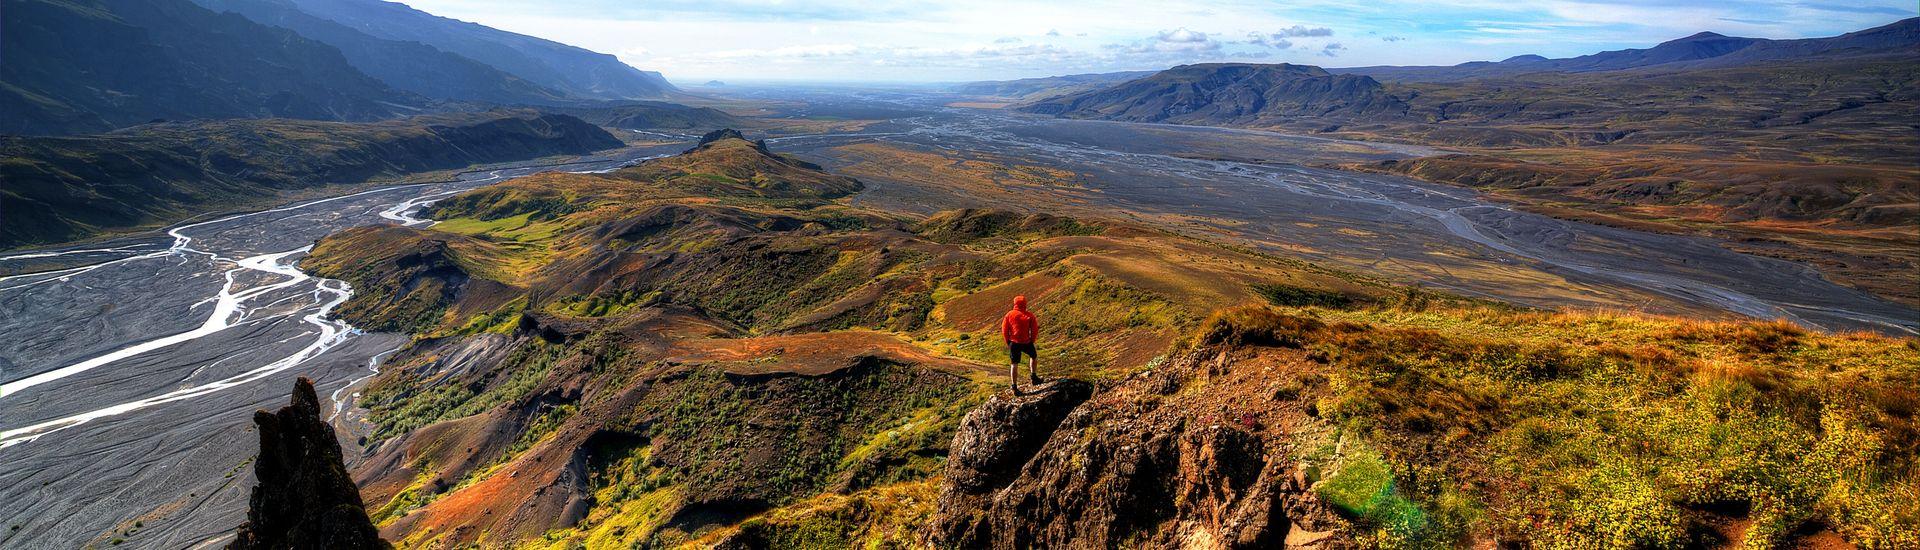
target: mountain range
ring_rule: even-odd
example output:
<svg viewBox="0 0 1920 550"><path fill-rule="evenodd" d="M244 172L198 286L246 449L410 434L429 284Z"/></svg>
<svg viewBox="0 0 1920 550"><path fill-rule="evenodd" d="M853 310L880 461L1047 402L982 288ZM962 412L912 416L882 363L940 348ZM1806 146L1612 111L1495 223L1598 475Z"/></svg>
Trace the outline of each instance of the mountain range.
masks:
<svg viewBox="0 0 1920 550"><path fill-rule="evenodd" d="M104 135L57 137L0 136L0 216L0 249L68 241L105 233L147 228L202 214L284 202L298 193L337 184L351 184L427 171L559 155L576 155L621 146L621 142L599 127L570 116L525 110L428 115L371 123L350 123L277 119L207 121L145 125Z"/></svg>
<svg viewBox="0 0 1920 550"><path fill-rule="evenodd" d="M955 86L951 89L956 93L1034 100L1071 93L1096 89L1154 74L1158 71L1125 71L1127 72L1081 74L997 81L973 82Z"/></svg>
<svg viewBox="0 0 1920 550"><path fill-rule="evenodd" d="M1611 51L1563 59L1530 56L1445 67L1371 67L1331 69L1285 64L1224 63L1187 65L1087 89L1085 76L1050 90L1009 89L1029 99L1011 105L1012 110L1071 118L1227 126L1442 147L1454 154L1347 168L1393 173L1481 189L1552 215L1613 225L1726 238L1740 250L1827 266L1827 274L1843 282L1909 303L1920 303L1910 277L1893 273L1920 269L1920 255L1910 248L1911 228L1920 226L1920 197L1912 183L1913 158L1920 157L1920 136L1908 125L1887 125L1920 117L1920 17L1825 39L1773 40L1700 33L1647 48ZM980 83L965 89L999 90Z"/></svg>
<svg viewBox="0 0 1920 550"><path fill-rule="evenodd" d="M1710 70L1750 67L1804 67L1811 62L1834 69L1876 63L1910 63L1920 57L1920 18L1912 18L1879 27L1827 38L1784 40L1730 37L1706 31L1644 49L1625 49L1561 59L1526 54L1497 62L1472 62L1451 66L1384 66L1328 69L1294 64L1213 63L1180 66L1144 75L1128 72L972 83L954 88L961 93L1026 98L1018 110L1077 118L1226 125L1260 125L1268 118L1339 117L1348 120L1444 121L1458 117L1445 105L1419 106L1420 97L1440 88L1431 85L1517 78L1534 87L1576 82L1581 74L1633 71L1628 77L1638 80ZM1483 106L1463 114L1477 118L1500 118L1526 109L1520 106L1489 111Z"/></svg>
<svg viewBox="0 0 1920 550"><path fill-rule="evenodd" d="M1635 69L1678 70L1732 67L1771 61L1792 60L1814 57L1836 58L1849 57L1899 57L1913 55L1912 47L1920 41L1920 18L1911 18L1891 24L1832 37L1782 40L1725 36L1714 32L1703 32L1659 44L1650 48L1617 50L1561 59L1551 59L1536 55L1521 55L1497 62L1471 62L1450 66L1379 66L1331 69L1339 73L1363 74L1387 80L1410 81L1451 81L1539 72L1593 72Z"/></svg>
<svg viewBox="0 0 1920 550"><path fill-rule="evenodd" d="M7 58L0 65L0 134L57 134L100 131L162 119L285 117L334 120L373 120L416 111L426 104L426 98L397 91L352 67L338 50L283 29L260 25L237 15L215 13L183 0L4 0L5 19L0 20L0 50Z"/></svg>
<svg viewBox="0 0 1920 550"><path fill-rule="evenodd" d="M365 121L432 111L469 110L490 105L548 105L589 100L656 98L678 91L658 74L635 69L608 55L419 12L401 4L371 0L4 0L5 17L0 23L0 49L7 58L0 65L0 133L37 135L97 132L158 120L282 117L321 120Z"/></svg>
<svg viewBox="0 0 1920 550"><path fill-rule="evenodd" d="M1110 120L1212 124L1255 124L1266 118L1392 115L1406 111L1406 102L1386 94L1381 83L1368 76L1333 74L1319 67L1287 64L1260 65L1219 63L1184 65L1100 89L1064 95L1025 104L1019 109L1034 113Z"/></svg>
<svg viewBox="0 0 1920 550"><path fill-rule="evenodd" d="M639 70L623 63L613 56L530 36L503 31L477 24L432 15L399 3L380 0L255 0L265 2L285 1L301 10L382 39L419 42L444 51L476 60L537 84L578 98L605 99L656 98L678 90L658 73Z"/></svg>

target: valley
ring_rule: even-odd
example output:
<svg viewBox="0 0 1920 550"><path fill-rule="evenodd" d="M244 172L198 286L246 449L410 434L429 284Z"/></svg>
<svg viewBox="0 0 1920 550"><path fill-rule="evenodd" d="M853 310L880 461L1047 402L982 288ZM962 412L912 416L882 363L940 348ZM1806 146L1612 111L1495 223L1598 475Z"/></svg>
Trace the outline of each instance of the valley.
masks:
<svg viewBox="0 0 1920 550"><path fill-rule="evenodd" d="M1418 3L992 5L843 6L825 2L620 3L339 0L0 0L0 504L0 548L485 549L1143 548L1332 550L1422 548L1920 549L1920 123L1920 21L1907 6L1753 2L1434 6Z"/></svg>
<svg viewBox="0 0 1920 550"><path fill-rule="evenodd" d="M748 89L744 99L816 112L886 112L899 117L821 123L761 118L767 149L727 137L699 152L602 173L642 157L679 152L687 141L625 150L619 156L484 187L543 167L485 170L451 182L391 188L174 229L174 237L109 252L75 252L106 260L4 281L9 333L48 335L10 343L4 406L8 487L48 496L4 520L24 527L9 541L66 540L109 533L161 546L215 537L243 512L244 484L220 472L246 472L245 411L277 400L292 376L314 377L347 435L348 457L384 536L408 544L504 537L570 541L717 541L777 535L781 524L877 499L929 500L954 422L987 396L996 349L980 328L1014 292L1038 296L1044 317L1069 320L1049 373L1120 381L1185 339L1215 310L1274 298L1261 289L1305 288L1316 303L1475 304L1461 294L1538 307L1629 308L1694 316L1786 318L1809 325L1900 333L1913 330L1913 310L1823 281L1811 270L1729 251L1708 241L1560 221L1503 207L1458 188L1302 165L1404 159L1436 150L1217 128L1059 120L941 107L941 96ZM921 507L862 528L877 537L901 537ZM771 397L765 405L695 414L685 404L743 402L721 394ZM723 510L772 510L765 531L727 527L747 517ZM786 481L726 488L689 480L771 476ZM95 335L96 349L58 345L77 331ZM749 454L717 463L723 440ZM62 460L76 451L104 457L90 466ZM826 453L762 453L823 445ZM202 325L201 329L168 338L168 327ZM604 494L630 484L653 492ZM840 411L795 419L793 410ZM1439 294L1393 286L1413 281ZM191 479L188 498L171 490Z"/></svg>
<svg viewBox="0 0 1920 550"><path fill-rule="evenodd" d="M338 282L314 278L293 269L293 264L320 236L351 225L405 221L402 208L488 183L549 168L535 166L490 168L447 181L391 187L177 226L162 236L127 241L108 253L79 249L89 261L63 269L0 277L7 363L0 366L0 470L7 502L33 502L33 506L7 508L5 523L24 526L9 533L6 545L59 546L76 540L102 544L136 525L151 545L187 547L229 533L246 507L246 466L255 449L246 428L250 411L286 399L283 388L299 375L319 380L338 408L346 383L367 378L405 339L389 334L368 334L328 316L353 290ZM642 149L555 168L581 170L615 166L657 153ZM0 255L0 263L43 262L56 251Z"/></svg>
<svg viewBox="0 0 1920 550"><path fill-rule="evenodd" d="M1911 44L1920 34L1920 19L1910 19L1825 39L1766 40L1701 33L1652 46L1559 59L1531 56L1445 67L1361 67L1327 70L1308 65L1221 63L1180 66L1146 76L1100 80L1091 74L1056 82L1041 78L995 87L980 83L955 89L1006 109L1072 118L1267 129L1337 138L1441 147L1449 151L1410 161L1349 162L1344 169L1396 174L1476 189L1531 212L1610 226L1714 238L1747 253L1816 265L1836 282L1911 305L1920 304L1920 258L1913 255L1917 223L1912 134L1884 123L1915 117L1917 87Z"/></svg>

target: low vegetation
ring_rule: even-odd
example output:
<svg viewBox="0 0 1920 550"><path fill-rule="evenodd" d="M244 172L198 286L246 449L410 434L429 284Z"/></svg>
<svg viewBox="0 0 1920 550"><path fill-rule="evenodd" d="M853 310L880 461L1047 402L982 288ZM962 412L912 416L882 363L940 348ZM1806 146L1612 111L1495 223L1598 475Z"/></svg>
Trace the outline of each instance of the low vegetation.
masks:
<svg viewBox="0 0 1920 550"><path fill-rule="evenodd" d="M1770 549L1826 530L1866 548L1901 548L1919 544L1920 509L1912 498L1920 488L1914 387L1920 387L1920 347L1909 341L1867 334L1819 335L1783 322L1708 322L1613 313L1555 313L1450 305L1437 307L1293 308L1229 311L1209 324L1210 339L1300 348L1314 369L1290 395L1311 403L1327 427L1326 445L1308 446L1299 458L1319 470L1316 491L1350 515L1381 546L1424 546L1447 541L1525 541L1546 547L1671 547L1736 545Z"/></svg>
<svg viewBox="0 0 1920 550"><path fill-rule="evenodd" d="M1045 373L1095 381L1123 402L1178 404L1183 424L1267 432L1357 541L1380 548L1516 542L1552 547L1775 545L1814 536L1836 536L1866 547L1895 548L1913 544L1918 344L1874 335L1809 333L1784 323L1692 321L1621 313L1541 312L1403 287L1122 223L987 211L950 211L914 221L836 201L858 184L773 155L748 141L725 136L687 155L604 175L542 175L445 200L435 229L357 230L323 240L304 266L362 289L341 311L361 327L387 322L417 337L366 393L374 452L360 474L388 537L408 546L512 543L530 546L918 547L959 419L992 394L1005 361L996 326L1013 295L1027 295L1040 315ZM1216 371L1246 368L1236 379L1161 379L1194 369L1202 352Z"/></svg>

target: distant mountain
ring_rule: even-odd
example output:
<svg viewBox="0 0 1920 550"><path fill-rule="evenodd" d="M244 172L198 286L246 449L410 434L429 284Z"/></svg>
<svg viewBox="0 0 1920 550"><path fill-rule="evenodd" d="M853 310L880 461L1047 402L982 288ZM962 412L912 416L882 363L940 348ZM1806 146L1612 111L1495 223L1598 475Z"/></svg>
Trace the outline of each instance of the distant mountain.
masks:
<svg viewBox="0 0 1920 550"><path fill-rule="evenodd" d="M1381 66L1332 69L1335 73L1367 75L1390 81L1455 81L1539 72L1579 73L1639 69L1679 70L1737 66L1752 63L1823 56L1838 57L1862 57L1911 54L1915 45L1920 43L1920 18L1910 18L1883 26L1833 37L1789 40L1732 37L1710 32L1704 32L1662 43L1650 48L1616 50L1563 59L1551 59L1536 55L1522 55L1498 62L1472 62L1451 66Z"/></svg>
<svg viewBox="0 0 1920 550"><path fill-rule="evenodd" d="M332 46L340 51L352 66L394 88L435 99L486 102L500 104L546 104L564 100L565 94L533 83L480 62L417 42L384 39L305 12L289 0L192 0L214 11L236 13L262 24L291 30L306 38Z"/></svg>
<svg viewBox="0 0 1920 550"><path fill-rule="evenodd" d="M963 94L1037 100L1100 88L1154 74L1158 71L1128 71L1124 72L1079 74L1000 81L988 81L967 83L952 87L953 91Z"/></svg>
<svg viewBox="0 0 1920 550"><path fill-rule="evenodd" d="M1691 64L1688 68L1725 67L1768 61L1814 57L1855 58L1912 56L1920 52L1920 16L1878 27L1832 37L1789 40L1757 40L1749 47Z"/></svg>
<svg viewBox="0 0 1920 550"><path fill-rule="evenodd" d="M597 125L615 128L632 129L713 129L739 125L740 119L717 109L705 107L695 107L656 101L632 101L628 102L608 102L587 106L541 107L541 111L567 114Z"/></svg>
<svg viewBox="0 0 1920 550"><path fill-rule="evenodd" d="M580 154L621 146L621 142L600 128L570 116L520 110L423 116L373 123L351 123L274 119L152 124L100 135L64 137L0 137L0 219L0 249L81 239L101 233L164 225L199 214L270 204L285 199L287 193L334 184L362 183L374 178L555 155Z"/></svg>
<svg viewBox="0 0 1920 550"><path fill-rule="evenodd" d="M1077 93L1020 105L1017 110L1075 118L1216 125L1246 125L1277 117L1312 117L1402 112L1406 103L1386 93L1380 83L1364 75L1334 75L1319 67L1305 65L1217 63L1180 66L1106 88Z"/></svg>
<svg viewBox="0 0 1920 550"><path fill-rule="evenodd" d="M555 42L434 15L411 8L403 4L378 0L285 0L306 13L347 26L381 39L417 42L480 62L538 85L580 98L607 99L657 98L678 90L657 73L639 70L625 64L613 56Z"/></svg>
<svg viewBox="0 0 1920 550"><path fill-rule="evenodd" d="M50 134L98 131L160 119L275 117L368 121L417 110L425 98L394 89L355 69L336 49L286 30L258 24L238 15L216 13L184 0L0 0L0 100L0 134Z"/></svg>

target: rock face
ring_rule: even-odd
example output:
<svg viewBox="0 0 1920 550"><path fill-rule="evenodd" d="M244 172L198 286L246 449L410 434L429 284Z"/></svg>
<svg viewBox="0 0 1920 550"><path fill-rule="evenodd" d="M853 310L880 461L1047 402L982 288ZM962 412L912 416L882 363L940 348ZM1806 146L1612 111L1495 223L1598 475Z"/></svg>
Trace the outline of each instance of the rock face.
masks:
<svg viewBox="0 0 1920 550"><path fill-rule="evenodd" d="M973 512L993 507L992 499L1021 473L1021 469L1047 442L1054 430L1073 409L1091 395L1091 386L1075 380L1063 379L1040 385L1034 393L997 396L970 412L962 421L952 444L939 501L940 515L935 526L936 540L963 546L981 546L993 536L991 518Z"/></svg>
<svg viewBox="0 0 1920 550"><path fill-rule="evenodd" d="M1030 396L997 396L967 416L956 433L933 524L929 528L929 544L942 548L1338 548L1351 545L1343 521L1308 488L1307 475L1286 457L1292 443L1287 433L1305 413L1262 394L1256 372L1235 372L1230 352L1216 349L1191 352L1159 370L1133 377L1090 399L1086 385L1059 381ZM1181 392L1183 386L1205 383L1205 391Z"/></svg>
<svg viewBox="0 0 1920 550"><path fill-rule="evenodd" d="M272 413L261 411L254 413L261 440L261 450L254 467L258 483L251 495L247 522L241 526L229 549L390 549L369 520L358 489L344 468L341 451L331 426L321 420L319 403L311 381L303 377L296 382L290 405Z"/></svg>

